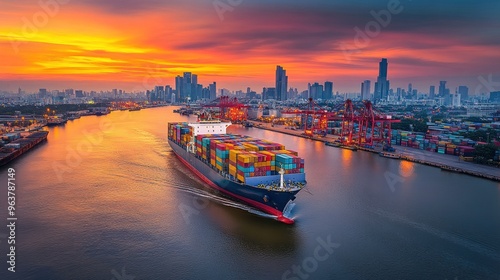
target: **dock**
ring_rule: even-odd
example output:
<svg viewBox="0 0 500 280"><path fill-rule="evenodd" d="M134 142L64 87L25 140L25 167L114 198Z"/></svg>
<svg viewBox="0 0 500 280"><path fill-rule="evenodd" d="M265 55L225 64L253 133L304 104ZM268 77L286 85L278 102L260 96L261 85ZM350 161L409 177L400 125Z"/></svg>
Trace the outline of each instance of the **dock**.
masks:
<svg viewBox="0 0 500 280"><path fill-rule="evenodd" d="M460 173L500 182L500 168L484 165L461 161L457 156L443 154L439 154L423 150L413 149L406 149L402 153L399 148L396 153L400 156L398 160L403 160L439 168L444 171L451 172ZM335 146L334 142L336 138L332 135L328 135L324 137L303 135L302 130L290 130L268 124L263 124L259 122L252 122L254 123L253 127L272 131L309 139L326 143L330 146ZM358 150L374 153L380 153L379 150L362 147L357 147Z"/></svg>

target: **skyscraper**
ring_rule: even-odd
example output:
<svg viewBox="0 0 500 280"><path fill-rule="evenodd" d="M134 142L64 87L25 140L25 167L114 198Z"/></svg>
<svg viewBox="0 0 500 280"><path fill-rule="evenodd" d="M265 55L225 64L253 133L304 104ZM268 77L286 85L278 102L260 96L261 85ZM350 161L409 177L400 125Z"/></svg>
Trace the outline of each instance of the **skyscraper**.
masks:
<svg viewBox="0 0 500 280"><path fill-rule="evenodd" d="M323 95L323 85L320 84L316 82L310 86L310 98L315 99L313 100L322 99Z"/></svg>
<svg viewBox="0 0 500 280"><path fill-rule="evenodd" d="M322 99L325 100L329 100L333 98L333 82L327 81L326 81L324 85L324 89Z"/></svg>
<svg viewBox="0 0 500 280"><path fill-rule="evenodd" d="M184 72L183 75L183 79L182 90L183 96L181 96L181 99L187 101L195 100L193 98L194 93L195 95L195 90L193 93L192 80L192 73L190 72Z"/></svg>
<svg viewBox="0 0 500 280"><path fill-rule="evenodd" d="M468 99L468 87L466 86L460 86L459 85L457 93L461 95L461 100L463 100L464 101Z"/></svg>
<svg viewBox="0 0 500 280"><path fill-rule="evenodd" d="M176 87L176 101L180 102L193 101L197 100L197 99L201 98L202 94L202 88L197 82L197 75L190 72L184 72L182 77L178 75L175 79Z"/></svg>
<svg viewBox="0 0 500 280"><path fill-rule="evenodd" d="M389 90L389 82L387 79L388 62L386 58L382 58L381 62L379 64L379 74L377 80L375 84L374 99L374 103L377 103L377 101L387 99Z"/></svg>
<svg viewBox="0 0 500 280"><path fill-rule="evenodd" d="M42 98L46 97L47 95L47 89L43 88L40 88L39 91L39 97Z"/></svg>
<svg viewBox="0 0 500 280"><path fill-rule="evenodd" d="M433 84L431 87L430 85L429 97L430 99L434 99L435 97L435 87Z"/></svg>
<svg viewBox="0 0 500 280"><path fill-rule="evenodd" d="M276 89L274 88L263 88L263 94L262 92L263 100L273 99L276 99Z"/></svg>
<svg viewBox="0 0 500 280"><path fill-rule="evenodd" d="M178 75L175 79L175 83L176 87L175 92L176 90L176 100L177 102L181 102L184 101L183 83L183 77L182 77Z"/></svg>
<svg viewBox="0 0 500 280"><path fill-rule="evenodd" d="M370 99L371 81L369 80L365 80L365 81L361 83L361 100L368 100Z"/></svg>
<svg viewBox="0 0 500 280"><path fill-rule="evenodd" d="M281 101L285 101L287 98L288 83L288 78L286 75L286 71L282 67L278 65L276 69L276 99Z"/></svg>
<svg viewBox="0 0 500 280"><path fill-rule="evenodd" d="M161 101L170 101L172 97L172 89L170 85L166 85L165 88L165 96L164 100Z"/></svg>
<svg viewBox="0 0 500 280"><path fill-rule="evenodd" d="M441 97L446 97L447 93L448 94L450 93L448 92L447 91L446 85L447 81L440 81L438 96Z"/></svg>
<svg viewBox="0 0 500 280"><path fill-rule="evenodd" d="M213 83L209 85L210 95L209 99L211 100L215 100L217 98L216 95L217 91L216 86L216 82L214 81Z"/></svg>

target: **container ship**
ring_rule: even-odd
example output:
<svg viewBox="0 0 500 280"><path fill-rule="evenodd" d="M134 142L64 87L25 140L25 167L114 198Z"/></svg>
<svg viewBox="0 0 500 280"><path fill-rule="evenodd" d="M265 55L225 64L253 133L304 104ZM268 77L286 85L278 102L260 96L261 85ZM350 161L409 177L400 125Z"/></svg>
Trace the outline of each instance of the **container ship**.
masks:
<svg viewBox="0 0 500 280"><path fill-rule="evenodd" d="M211 187L223 193L274 216L279 221L292 225L295 221L287 215L294 199L299 191L306 186L304 167L304 159L300 158L296 152L286 149L283 145L269 141L235 134L226 134L226 128L232 123L209 119L191 123L168 123L168 142L179 159L200 178Z"/></svg>
<svg viewBox="0 0 500 280"><path fill-rule="evenodd" d="M2 147L0 150L0 167L10 162L23 154L27 152L34 147L47 139L48 131L37 131L30 134L24 137L20 137L20 133L11 133L3 135L2 138L10 142Z"/></svg>

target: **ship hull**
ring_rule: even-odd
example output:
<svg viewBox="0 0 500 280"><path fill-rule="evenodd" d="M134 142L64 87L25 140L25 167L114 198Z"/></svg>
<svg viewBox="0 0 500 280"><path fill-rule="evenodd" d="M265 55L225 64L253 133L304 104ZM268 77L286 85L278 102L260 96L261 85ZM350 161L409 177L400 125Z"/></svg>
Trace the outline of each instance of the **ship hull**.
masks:
<svg viewBox="0 0 500 280"><path fill-rule="evenodd" d="M290 202L294 200L299 190L283 192L279 191L274 191L255 187L235 182L221 175L217 170L212 168L199 159L193 154L186 151L186 150L169 139L168 141L174 152L180 160L184 164L200 178L211 187L247 204L263 211L269 214L277 216L277 220L289 224L295 223L292 219L284 216L283 213Z"/></svg>
<svg viewBox="0 0 500 280"><path fill-rule="evenodd" d="M42 142L46 141L48 133L43 133L39 136L41 137L31 138L33 140L26 145L12 152L2 156L0 159L0 167L1 167L9 163L17 158L22 155L26 153L36 146Z"/></svg>

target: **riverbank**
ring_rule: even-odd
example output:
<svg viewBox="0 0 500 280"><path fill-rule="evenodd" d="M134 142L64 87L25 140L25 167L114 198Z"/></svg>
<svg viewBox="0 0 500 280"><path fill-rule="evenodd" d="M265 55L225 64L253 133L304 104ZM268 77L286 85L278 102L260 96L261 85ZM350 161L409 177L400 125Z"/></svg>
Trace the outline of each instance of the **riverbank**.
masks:
<svg viewBox="0 0 500 280"><path fill-rule="evenodd" d="M404 160L417 163L440 168L445 171L460 173L500 182L500 168L461 161L459 157L451 155L440 154L422 150L396 146L396 154L400 155L400 160ZM333 135L328 135L324 137L316 136L311 137L311 136L304 135L302 130L296 130L286 129L281 126L273 126L268 123L252 122L256 128L264 129L309 139L322 142L332 142L339 138ZM382 150L376 149L375 150L369 149L357 148L360 150L374 153L378 153Z"/></svg>

